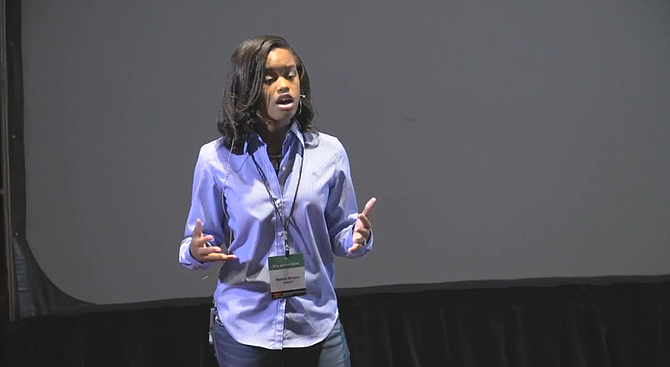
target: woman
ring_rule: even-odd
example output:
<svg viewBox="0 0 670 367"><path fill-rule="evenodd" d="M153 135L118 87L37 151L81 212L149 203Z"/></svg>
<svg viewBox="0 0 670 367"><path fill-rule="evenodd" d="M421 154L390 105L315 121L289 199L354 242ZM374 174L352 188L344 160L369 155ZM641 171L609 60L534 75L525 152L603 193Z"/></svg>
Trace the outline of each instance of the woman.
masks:
<svg viewBox="0 0 670 367"><path fill-rule="evenodd" d="M205 270L217 262L222 264L214 297L216 318L210 330L220 366L312 366L316 367L349 366L349 352L344 332L340 323L334 284L334 256L357 258L372 250L373 241L369 216L376 199L372 198L358 214L347 153L337 138L316 131L312 124L314 115L308 74L298 55L282 37L260 36L244 41L233 53L218 123L222 137L203 146L200 150L195 169L191 205L179 256L181 265L196 270Z"/></svg>

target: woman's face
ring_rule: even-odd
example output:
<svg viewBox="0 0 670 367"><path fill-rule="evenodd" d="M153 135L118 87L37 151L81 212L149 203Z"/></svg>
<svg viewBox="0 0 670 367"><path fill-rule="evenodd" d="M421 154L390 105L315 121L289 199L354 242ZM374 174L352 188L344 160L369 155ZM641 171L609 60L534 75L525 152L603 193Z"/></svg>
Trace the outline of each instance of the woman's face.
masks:
<svg viewBox="0 0 670 367"><path fill-rule="evenodd" d="M300 102L300 81L298 73L296 60L292 52L286 49L276 48L269 53L266 60L265 69L263 79L263 104L259 111L266 123L274 125L278 128L289 125L292 119L298 110Z"/></svg>

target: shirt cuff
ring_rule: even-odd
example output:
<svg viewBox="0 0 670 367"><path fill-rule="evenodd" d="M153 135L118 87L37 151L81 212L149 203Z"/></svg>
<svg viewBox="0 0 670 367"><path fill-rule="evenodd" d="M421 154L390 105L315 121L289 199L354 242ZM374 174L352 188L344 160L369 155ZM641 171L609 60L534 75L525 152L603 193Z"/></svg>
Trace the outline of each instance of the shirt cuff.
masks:
<svg viewBox="0 0 670 367"><path fill-rule="evenodd" d="M204 270L208 269L211 265L211 263L202 263L193 257L190 250L191 239L192 238L188 237L181 241L180 254L179 261L181 265L189 269L196 270Z"/></svg>

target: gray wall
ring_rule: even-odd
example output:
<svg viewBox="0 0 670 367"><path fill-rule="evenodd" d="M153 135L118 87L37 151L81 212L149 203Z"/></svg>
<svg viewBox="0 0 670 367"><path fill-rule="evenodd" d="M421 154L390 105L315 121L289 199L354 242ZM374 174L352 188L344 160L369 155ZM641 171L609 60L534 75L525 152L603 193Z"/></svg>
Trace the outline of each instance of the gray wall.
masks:
<svg viewBox="0 0 670 367"><path fill-rule="evenodd" d="M35 256L47 275L65 292L84 301L107 304L209 295L216 279L200 280L204 274L181 269L176 260L188 208L192 173L199 146L217 137L215 122L229 56L241 40L264 33L284 35L303 57L312 79L321 130L338 136L349 151L360 206L371 196L379 197L373 218L377 248L370 256L356 261L338 260L338 287L511 278L670 274L670 125L670 3L661 0L507 1L275 1L24 0L23 9L28 239Z"/></svg>

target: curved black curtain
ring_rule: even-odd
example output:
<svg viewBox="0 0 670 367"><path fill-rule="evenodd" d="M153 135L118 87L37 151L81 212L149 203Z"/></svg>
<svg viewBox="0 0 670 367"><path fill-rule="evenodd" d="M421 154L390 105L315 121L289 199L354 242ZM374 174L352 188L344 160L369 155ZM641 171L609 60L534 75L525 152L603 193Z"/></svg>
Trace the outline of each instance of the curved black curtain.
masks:
<svg viewBox="0 0 670 367"><path fill-rule="evenodd" d="M7 275L12 278L19 295L13 300L17 311L14 317L21 318L64 312L71 312L92 305L69 296L56 287L43 272L32 254L26 238L26 200L25 177L25 158L23 104L23 83L21 23L21 0L5 0L5 32L7 53L8 107L9 158L10 166L11 221L12 253L13 272Z"/></svg>

